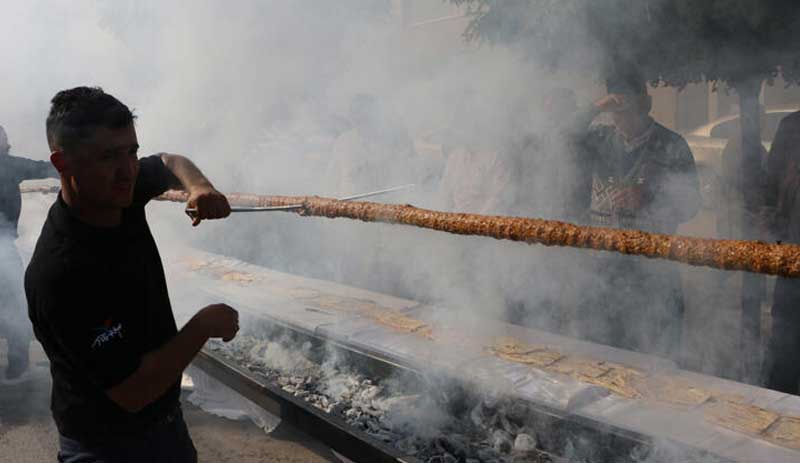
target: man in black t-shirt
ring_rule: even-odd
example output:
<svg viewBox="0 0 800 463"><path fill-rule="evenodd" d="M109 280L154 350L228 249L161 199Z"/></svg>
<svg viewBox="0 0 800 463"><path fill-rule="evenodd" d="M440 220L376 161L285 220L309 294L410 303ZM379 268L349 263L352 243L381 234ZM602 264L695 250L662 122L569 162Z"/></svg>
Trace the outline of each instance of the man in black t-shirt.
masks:
<svg viewBox="0 0 800 463"><path fill-rule="evenodd" d="M52 162L61 177L61 192L49 212L25 276L25 287L33 329L49 358L53 380L51 409L60 434L59 462L196 462L196 453L181 415L179 399L181 373L209 338L231 339L238 330L238 315L234 309L221 304L204 307L178 332L172 313L160 257L147 223L144 207L149 200L170 188L184 188L189 194L189 205L197 207L199 220L225 217L231 212L227 201L187 158L164 154L137 159L138 144L131 111L123 104L98 88L80 87L60 92L54 97L46 126Z"/></svg>
<svg viewBox="0 0 800 463"><path fill-rule="evenodd" d="M23 266L15 244L21 208L21 196L19 188L20 183L25 180L57 177L57 172L48 161L37 161L10 155L10 146L5 130L0 125L0 264L0 330L0 336L5 337L7 341L8 363L5 373L5 381L15 381L21 378L23 373L28 369L29 359L29 347L32 336L30 324L25 315L25 303L22 289Z"/></svg>

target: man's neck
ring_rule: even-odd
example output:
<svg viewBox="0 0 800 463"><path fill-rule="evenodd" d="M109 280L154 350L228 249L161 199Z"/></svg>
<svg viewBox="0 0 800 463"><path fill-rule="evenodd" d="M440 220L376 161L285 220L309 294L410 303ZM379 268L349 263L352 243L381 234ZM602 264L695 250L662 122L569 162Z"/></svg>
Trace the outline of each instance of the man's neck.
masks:
<svg viewBox="0 0 800 463"><path fill-rule="evenodd" d="M643 135L650 127L653 122L649 115L638 119L631 124L626 126L618 126L618 128L623 137L628 141L634 140Z"/></svg>
<svg viewBox="0 0 800 463"><path fill-rule="evenodd" d="M68 181L62 180L61 196L68 207L72 215L82 222L92 226L98 227L109 228L118 226L121 222L122 218L122 209L116 208L98 208L97 206L86 201L82 201L79 194L72 188Z"/></svg>

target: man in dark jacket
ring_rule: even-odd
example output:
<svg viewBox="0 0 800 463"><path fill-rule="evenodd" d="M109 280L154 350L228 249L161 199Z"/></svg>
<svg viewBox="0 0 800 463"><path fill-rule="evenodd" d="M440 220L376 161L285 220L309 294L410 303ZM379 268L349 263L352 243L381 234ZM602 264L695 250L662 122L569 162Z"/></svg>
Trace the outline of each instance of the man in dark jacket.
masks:
<svg viewBox="0 0 800 463"><path fill-rule="evenodd" d="M661 233L674 233L679 225L695 216L700 204L699 186L693 157L687 143L681 136L657 123L649 115L651 103L644 80L634 75L621 75L608 80L608 96L600 99L578 117L582 123L576 125L574 138L579 173L584 177L577 183L584 193L574 196L584 201L574 205L576 211L586 211L586 222L595 226L636 229ZM626 256L601 254L593 261L596 265L587 275L580 290L582 301L578 303L578 329L581 336L618 347L672 357L677 357L680 339L683 311L682 292L678 268L671 263L650 261ZM614 125L589 126L590 122L601 113L611 113Z"/></svg>
<svg viewBox="0 0 800 463"><path fill-rule="evenodd" d="M775 239L800 245L800 112L795 112L782 120L776 133L768 158L768 177L766 193L766 201L774 213L770 222ZM797 394L800 381L800 363L797 358L800 347L800 280L783 278L778 278L776 282L772 312L772 333L767 349L764 375L766 387L788 393Z"/></svg>
<svg viewBox="0 0 800 463"><path fill-rule="evenodd" d="M10 155L10 147L5 130L0 126L0 336L6 337L8 349L8 363L5 373L5 381L16 381L22 378L23 373L27 371L29 363L29 346L33 335L27 316L22 284L23 266L15 244L21 208L21 196L19 188L20 183L25 180L57 177L57 172L48 161L37 161Z"/></svg>

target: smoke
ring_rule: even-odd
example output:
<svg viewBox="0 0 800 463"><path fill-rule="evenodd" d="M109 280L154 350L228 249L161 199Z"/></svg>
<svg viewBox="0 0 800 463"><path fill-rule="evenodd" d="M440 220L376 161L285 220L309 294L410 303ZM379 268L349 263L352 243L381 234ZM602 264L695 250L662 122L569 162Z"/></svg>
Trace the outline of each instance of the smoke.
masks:
<svg viewBox="0 0 800 463"><path fill-rule="evenodd" d="M47 154L42 127L50 98L58 90L77 85L100 85L135 109L141 153L172 152L189 155L222 191L339 196L405 183L417 183L415 190L378 199L473 212L564 217L565 185L575 178L561 139L546 135L570 116L544 104L553 89L574 88L580 107L598 93L593 81L585 76L547 71L550 67L513 48L465 43L460 35L468 22L464 9L445 3L349 0L334 4L315 2L252 1L162 2L153 1L91 1L78 6L65 1L15 3L6 7L10 24L1 45L8 81L0 92L7 114L3 119L16 153L43 160ZM175 205L151 206L152 223L163 249L171 242L185 242L281 270L338 281L424 301L439 302L453 310L498 318L510 316L516 321L564 330L561 281L579 280L572 253L469 238L440 235L408 228L272 214L236 216L187 233L187 222Z"/></svg>
<svg viewBox="0 0 800 463"><path fill-rule="evenodd" d="M415 6L403 16L402 2L349 0L332 5L315 2L215 2L97 1L76 6L69 2L33 2L6 6L11 24L1 45L9 81L0 92L8 115L3 119L17 154L45 160L47 152L42 128L50 97L58 90L77 85L100 85L136 110L141 153L172 152L190 155L222 191L338 196L405 183L418 183L416 190L379 199L433 207L449 204L439 184L449 151L471 151L474 158L493 156L498 177L513 172L511 146L545 119L540 110L542 95L555 85L569 86L569 80L557 80L511 50L463 44L459 34L467 20L456 18L464 11L449 5ZM463 305L472 286L479 302L477 311L503 311L504 302L496 285L512 276L509 270L491 276L475 268L508 246L491 246L478 240L460 239L393 227L270 215L231 218L227 223L206 224L198 233L185 234L185 221L174 206L162 206L154 223L162 237L184 240L276 268L425 299L449 300ZM375 108L367 115L382 122L373 131L362 126L356 105L359 95L367 95ZM410 27L417 19L457 16L441 26ZM377 174L365 169L348 174L348 162L382 166ZM514 197L514 183L505 181L502 193ZM481 208L480 199L461 207Z"/></svg>
<svg viewBox="0 0 800 463"><path fill-rule="evenodd" d="M48 156L43 127L49 100L58 90L79 85L99 85L135 109L141 153L170 152L191 156L221 191L340 196L412 182L416 189L376 199L460 211L572 219L564 186L576 179L583 166L570 162L570 153L556 133L570 115L545 104L560 89L573 89L580 109L600 93L593 79L564 70L578 68L575 62L556 63L563 70L551 71L552 63L511 47L463 42L461 35L468 21L462 8L445 3L366 0L320 1L185 1L129 0L84 2L38 1L4 3L5 24L0 42L5 83L0 89L1 117L16 154L42 160ZM453 320L468 315L508 320L571 334L587 334L577 326L575 308L589 287L614 291L602 270L588 265L587 252L536 247L472 237L459 237L404 227L302 217L280 213L238 215L191 230L178 205L156 203L149 208L150 222L163 252L180 243L193 245L282 271L331 280L447 307ZM23 237L29 247L40 226L32 216L44 218L46 207L27 196ZM596 49L588 47L570 55L569 59L600 64ZM288 366L297 360L271 346L264 355ZM705 338L699 351L730 342L727 331L721 338ZM598 325L589 329L600 339L606 326ZM575 33L583 37L584 31L564 30L565 41ZM710 316L701 320L705 324L720 323Z"/></svg>

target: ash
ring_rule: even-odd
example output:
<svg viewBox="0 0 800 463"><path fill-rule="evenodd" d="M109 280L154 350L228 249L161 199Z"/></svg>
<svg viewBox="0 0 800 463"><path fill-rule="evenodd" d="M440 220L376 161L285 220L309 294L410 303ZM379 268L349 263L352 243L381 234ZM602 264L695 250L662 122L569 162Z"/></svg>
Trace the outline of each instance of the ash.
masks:
<svg viewBox="0 0 800 463"><path fill-rule="evenodd" d="M663 445L654 445L620 437L613 433L586 427L537 408L533 403L446 378L410 372L388 374L374 371L375 365L342 349L267 323L248 323L249 330L228 343L211 342L208 346L213 352L246 369L264 381L280 386L283 390L327 413L340 418L354 428L425 463L469 463L564 462L583 463L603 461L639 463L664 463L678 461L716 463L724 461L708 455L697 455Z"/></svg>
<svg viewBox="0 0 800 463"><path fill-rule="evenodd" d="M211 350L323 411L340 417L353 427L425 463L532 462L549 462L558 460L543 451L538 438L543 424L531 421L531 414L522 403L489 396L479 397L453 384L428 379L395 377L377 380L366 377L341 360L336 351L285 337L267 339L250 335L241 335L229 343L212 342L208 345Z"/></svg>

